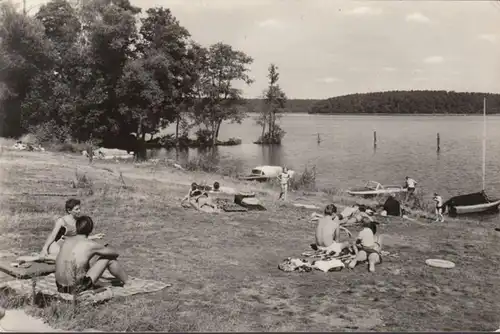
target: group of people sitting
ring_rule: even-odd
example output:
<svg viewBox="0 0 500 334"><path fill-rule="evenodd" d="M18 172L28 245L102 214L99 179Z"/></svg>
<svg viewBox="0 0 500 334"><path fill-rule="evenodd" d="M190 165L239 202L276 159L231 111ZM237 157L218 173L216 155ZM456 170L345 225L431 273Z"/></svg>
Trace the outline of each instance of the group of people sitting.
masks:
<svg viewBox="0 0 500 334"><path fill-rule="evenodd" d="M220 191L220 186L218 182L214 183L213 187L203 186L193 182L190 189L185 197L181 201L181 205L184 205L187 201L187 205L191 206L197 210L205 212L219 212L220 210L215 203L213 203L212 199L209 195L209 191L216 192Z"/></svg>
<svg viewBox="0 0 500 334"><path fill-rule="evenodd" d="M118 260L119 253L108 245L103 245L93 240L103 238L104 234L91 235L94 228L94 222L89 216L81 215L81 201L77 199L68 199L65 205L66 215L57 220L40 253L40 258L55 258L56 267L55 275L58 292L64 293L77 294L91 289L107 269L111 275L115 277L118 284L126 284L128 277L121 264Z"/></svg>
<svg viewBox="0 0 500 334"><path fill-rule="evenodd" d="M333 204L328 204L324 211L324 215L314 215L318 222L315 235L315 243L310 246L315 250L321 250L330 253L340 254L346 249L350 249L354 252L355 257L349 264L349 268L352 269L359 263L368 262L370 272L375 272L375 265L382 262L381 249L381 238L377 233L377 224L367 212L365 207L358 207L353 213L352 208L346 208L343 213L350 215L345 217L341 214L337 214L337 207ZM349 224L360 224L363 228L359 233L354 242L348 241L341 242L340 238L340 234L343 229L351 239L352 233L344 227Z"/></svg>

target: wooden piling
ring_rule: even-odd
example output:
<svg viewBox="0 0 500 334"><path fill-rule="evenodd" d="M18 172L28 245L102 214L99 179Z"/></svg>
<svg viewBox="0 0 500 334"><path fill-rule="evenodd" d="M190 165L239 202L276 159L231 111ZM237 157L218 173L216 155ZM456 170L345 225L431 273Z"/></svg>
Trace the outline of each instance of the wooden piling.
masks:
<svg viewBox="0 0 500 334"><path fill-rule="evenodd" d="M377 145L377 136L376 131L374 131L373 136L373 144L375 148Z"/></svg>
<svg viewBox="0 0 500 334"><path fill-rule="evenodd" d="M440 152L440 135L441 134L437 133L437 138L436 136L437 144L437 152Z"/></svg>

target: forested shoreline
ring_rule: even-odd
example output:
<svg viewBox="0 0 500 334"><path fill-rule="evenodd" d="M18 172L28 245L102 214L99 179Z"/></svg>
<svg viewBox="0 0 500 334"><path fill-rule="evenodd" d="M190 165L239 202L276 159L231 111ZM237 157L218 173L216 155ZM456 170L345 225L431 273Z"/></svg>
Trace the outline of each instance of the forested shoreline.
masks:
<svg viewBox="0 0 500 334"><path fill-rule="evenodd" d="M458 92L448 91L390 91L388 92L380 92L360 94L353 94L326 99L315 103L308 112L312 114L461 114L466 115L483 113L483 98L487 97L487 114L496 114L500 113L500 94Z"/></svg>

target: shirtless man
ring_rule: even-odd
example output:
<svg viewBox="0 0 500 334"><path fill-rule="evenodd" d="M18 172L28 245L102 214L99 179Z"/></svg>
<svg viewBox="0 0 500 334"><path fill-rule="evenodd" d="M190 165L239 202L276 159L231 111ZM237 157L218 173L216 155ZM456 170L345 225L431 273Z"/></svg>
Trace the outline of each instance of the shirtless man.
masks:
<svg viewBox="0 0 500 334"><path fill-rule="evenodd" d="M326 206L323 217L319 217L315 235L316 243L310 246L315 250L318 249L331 250L339 253L345 248L349 246L349 242L340 243L340 230L342 229L347 232L350 237L351 233L345 228L340 225L340 217L336 216L337 209L334 204L330 204Z"/></svg>
<svg viewBox="0 0 500 334"><path fill-rule="evenodd" d="M100 245L94 241L89 240L88 237L93 229L93 222L91 218L87 216L82 216L76 219L76 236L68 237L64 242L56 259L56 269L55 273L57 289L62 293L79 293L91 289L101 276L106 269L123 284L127 283L128 277L116 259L119 255L116 251L110 247Z"/></svg>

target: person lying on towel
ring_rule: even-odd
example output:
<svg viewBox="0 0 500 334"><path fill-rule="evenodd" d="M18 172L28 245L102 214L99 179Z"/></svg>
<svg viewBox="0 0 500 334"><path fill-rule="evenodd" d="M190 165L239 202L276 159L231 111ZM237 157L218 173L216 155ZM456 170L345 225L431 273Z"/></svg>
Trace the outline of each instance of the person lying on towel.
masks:
<svg viewBox="0 0 500 334"><path fill-rule="evenodd" d="M368 211L366 206L364 205L357 205L353 207L347 207L342 213L343 218L347 220L343 224L350 225L357 224L362 222L365 220L373 221L373 219L369 213L368 215ZM345 215L343 214L347 211L351 214ZM372 212L371 209L370 212Z"/></svg>
<svg viewBox="0 0 500 334"><path fill-rule="evenodd" d="M375 272L375 264L379 264L382 262L381 251L381 237L377 233L377 223L372 221L366 221L365 226L359 233L354 245L354 249L356 254L356 258L351 261L348 268L352 269L360 262L364 262L368 261L369 267L369 272Z"/></svg>
<svg viewBox="0 0 500 334"><path fill-rule="evenodd" d="M40 253L40 258L55 257L59 252L61 246L65 239L66 238L76 235L76 219L81 215L81 200L72 198L66 201L65 208L66 215L58 219L55 223L53 230L47 238L45 244L44 244ZM101 233L89 237L89 239L100 239L105 235Z"/></svg>
<svg viewBox="0 0 500 334"><path fill-rule="evenodd" d="M349 247L349 242L340 243L340 229L344 230L351 237L351 233L345 227L340 226L341 216L336 214L337 210L336 206L333 203L326 206L323 217L319 217L315 235L316 243L310 246L315 250L323 250L329 253L333 252L337 254L341 253L343 249Z"/></svg>
<svg viewBox="0 0 500 334"><path fill-rule="evenodd" d="M186 200L193 207L198 210L206 212L213 212L218 210L217 206L214 204L206 191L200 189L200 187L194 182L193 182L189 191L187 195L180 201L182 206Z"/></svg>
<svg viewBox="0 0 500 334"><path fill-rule="evenodd" d="M87 216L82 216L76 219L76 227L75 236L69 237L64 242L56 259L56 269L55 274L57 290L61 293L77 294L92 289L94 285L102 275L106 269L123 284L127 283L128 277L117 259L119 255L116 250L108 246L104 246L88 238L92 231L94 226L92 219Z"/></svg>

